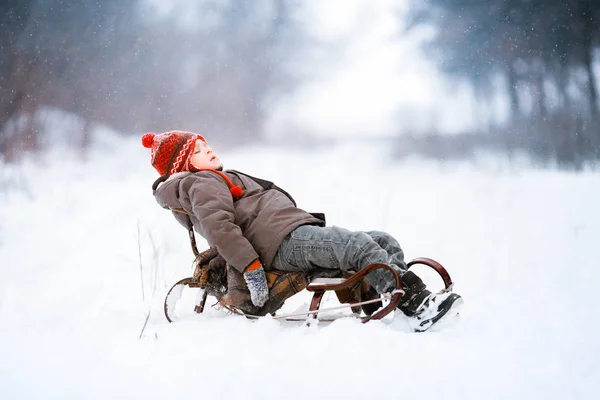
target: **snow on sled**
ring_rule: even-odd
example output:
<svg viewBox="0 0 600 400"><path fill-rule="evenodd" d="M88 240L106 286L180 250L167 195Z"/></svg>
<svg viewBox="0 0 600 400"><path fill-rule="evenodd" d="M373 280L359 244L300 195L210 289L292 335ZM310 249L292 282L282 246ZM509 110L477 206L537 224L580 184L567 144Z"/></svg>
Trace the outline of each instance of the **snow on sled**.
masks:
<svg viewBox="0 0 600 400"><path fill-rule="evenodd" d="M168 322L177 320L176 314L183 292L192 289L197 291L186 305L196 313L203 313L208 295L215 297L219 306L233 313L252 318L259 318L266 315L271 315L273 319L280 319L290 321L305 321L306 326L318 319L322 321L331 321L337 318L323 318L318 316L331 311L350 308L355 316L359 316L363 323L381 319L395 310L404 294L402 280L398 273L388 265L378 263L372 264L357 272L349 272L325 270L317 270L310 273L271 271L265 271L269 289L269 300L260 308L253 305L242 274L228 265L213 247L199 254L193 246L196 255L194 273L192 277L181 279L170 288L164 300L164 312ZM364 277L376 269L384 269L393 275L396 286L391 292L379 295ZM312 300L307 311L281 315L276 314L287 299L304 290L312 293ZM441 291L448 292L452 290L453 284L449 274L441 264L429 258L421 257L407 263L408 268L419 264L427 266L436 271L442 279L445 287ZM334 291L341 305L331 308L320 309L325 292Z"/></svg>

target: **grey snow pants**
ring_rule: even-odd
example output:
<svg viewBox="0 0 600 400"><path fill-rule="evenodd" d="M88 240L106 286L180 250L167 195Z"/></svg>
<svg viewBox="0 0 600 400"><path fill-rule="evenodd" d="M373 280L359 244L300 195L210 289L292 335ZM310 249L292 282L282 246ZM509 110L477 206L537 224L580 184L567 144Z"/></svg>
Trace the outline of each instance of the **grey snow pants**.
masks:
<svg viewBox="0 0 600 400"><path fill-rule="evenodd" d="M324 227L305 225L297 228L286 237L279 248L271 265L271 269L293 272L310 272L317 268L340 270L360 270L373 263L382 263L392 266L402 276L407 270L402 249L396 239L384 232L376 231L351 231L336 226ZM379 269L368 274L367 281L380 293L390 292L395 287L395 283L391 272Z"/></svg>

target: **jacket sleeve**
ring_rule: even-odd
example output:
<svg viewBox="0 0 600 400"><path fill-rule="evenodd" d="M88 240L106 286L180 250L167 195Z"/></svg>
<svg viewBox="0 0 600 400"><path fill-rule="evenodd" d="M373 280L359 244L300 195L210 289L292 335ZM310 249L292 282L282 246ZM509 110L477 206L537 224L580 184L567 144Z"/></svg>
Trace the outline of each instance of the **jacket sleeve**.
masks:
<svg viewBox="0 0 600 400"><path fill-rule="evenodd" d="M181 188L185 193L181 193L180 196L189 196L191 211L200 223L199 229L211 247L216 247L220 255L232 266L241 272L254 261L260 257L251 244L243 235L241 229L235 222L235 211L233 197L226 182L217 175L209 172L199 172L185 179Z"/></svg>

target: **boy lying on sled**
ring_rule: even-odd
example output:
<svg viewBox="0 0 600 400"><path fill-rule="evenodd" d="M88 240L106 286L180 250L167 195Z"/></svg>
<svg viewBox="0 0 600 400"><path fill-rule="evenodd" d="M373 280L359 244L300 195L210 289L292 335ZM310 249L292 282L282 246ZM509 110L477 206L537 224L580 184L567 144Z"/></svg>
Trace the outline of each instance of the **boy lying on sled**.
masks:
<svg viewBox="0 0 600 400"><path fill-rule="evenodd" d="M407 270L402 249L395 238L382 231L350 231L336 226L326 227L323 215L309 213L297 207L289 194L271 183L233 170L223 170L223 164L201 135L182 131L171 131L161 134L147 133L142 136L142 144L151 150L151 163L161 176L153 185L155 198L162 207L183 212L174 212L175 217L185 226L189 216L195 230L222 256L229 266L242 273L254 305L261 308L270 296L264 269L308 273L318 268L342 271L358 271L374 263L386 263L399 273L405 286L405 293L398 307L410 320L414 331L424 331L445 318L456 315L458 307L463 301L459 295L451 292L432 294L418 276ZM396 288L390 271L379 269L367 274L367 281L380 295Z"/></svg>

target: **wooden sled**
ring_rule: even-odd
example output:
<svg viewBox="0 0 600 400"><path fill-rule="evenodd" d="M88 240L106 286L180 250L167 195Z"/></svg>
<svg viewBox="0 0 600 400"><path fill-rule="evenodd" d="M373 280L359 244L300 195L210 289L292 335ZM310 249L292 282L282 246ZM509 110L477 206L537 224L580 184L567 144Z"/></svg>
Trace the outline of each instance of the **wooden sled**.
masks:
<svg viewBox="0 0 600 400"><path fill-rule="evenodd" d="M395 310L404 294L402 279L394 269L385 264L372 264L348 277L312 277L307 274L275 272L267 272L267 279L270 283L277 278L290 281L294 287L287 298L301 290L306 290L313 293L309 311L285 315L275 315L275 310L270 309L268 313L275 319L282 319L290 321L304 321L307 325L316 320L319 312L329 311L340 308L350 307L355 313L359 313L362 307L367 315L361 318L362 323L383 318ZM217 292L203 279L202 268L206 268L208 261L213 254L209 254L210 249L202 253L197 253L195 273L193 277L181 279L170 288L164 300L164 311L166 318L170 323L174 321L173 316L177 302L184 288L198 288L193 311L197 313L203 313L209 293L215 295L220 303L223 295L228 289L223 292ZM391 292L362 301L352 302L357 298L347 295L363 284L365 276L376 269L385 269L393 275L395 282L395 288ZM439 274L444 283L444 291L452 291L453 283L447 270L438 262L429 258L422 257L412 260L407 265L408 269L417 264L429 266ZM334 291L341 303L347 303L336 308L320 309L323 296L327 291ZM257 318L261 316L243 310L239 307L229 304L221 304L226 310L251 318ZM364 310L366 305L374 305L377 310L371 313ZM279 309L285 299L280 299L275 308ZM270 295L275 297L276 290L270 287ZM273 278L273 273L279 276Z"/></svg>

